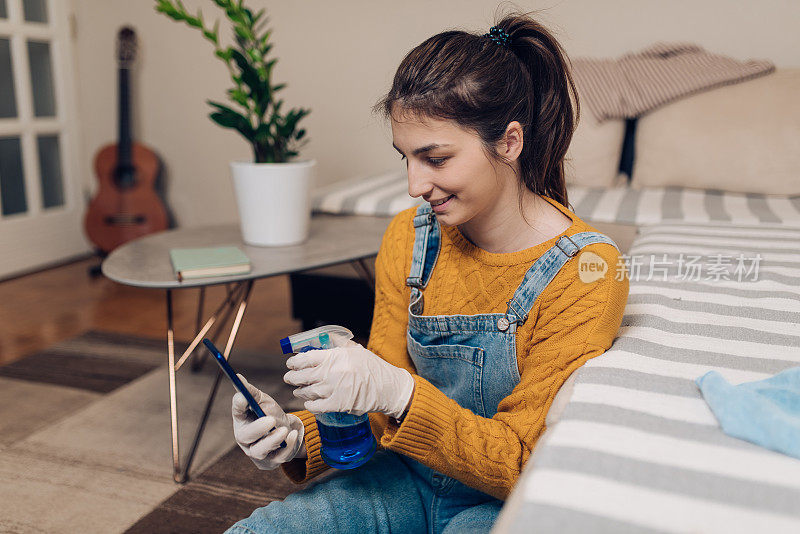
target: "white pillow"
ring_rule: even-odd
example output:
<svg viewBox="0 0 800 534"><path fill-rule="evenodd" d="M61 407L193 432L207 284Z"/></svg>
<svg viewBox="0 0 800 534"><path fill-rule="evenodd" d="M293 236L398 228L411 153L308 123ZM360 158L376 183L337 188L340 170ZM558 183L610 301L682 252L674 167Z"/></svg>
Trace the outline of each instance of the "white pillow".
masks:
<svg viewBox="0 0 800 534"><path fill-rule="evenodd" d="M712 89L674 101L640 117L637 121L635 155L631 186L637 188L647 187L678 186L703 189L717 189L734 192L785 195L800 194L800 68L784 68L753 79Z"/></svg>
<svg viewBox="0 0 800 534"><path fill-rule="evenodd" d="M567 185L575 185L599 187L613 187L617 182L618 172L625 128L625 121L620 119L606 120L599 124L585 105L581 107L581 116L565 158L565 180Z"/></svg>

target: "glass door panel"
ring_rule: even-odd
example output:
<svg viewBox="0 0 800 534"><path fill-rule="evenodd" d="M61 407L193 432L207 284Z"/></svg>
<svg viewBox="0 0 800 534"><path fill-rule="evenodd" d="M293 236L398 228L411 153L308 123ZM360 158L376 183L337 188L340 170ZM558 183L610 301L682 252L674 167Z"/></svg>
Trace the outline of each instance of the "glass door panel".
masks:
<svg viewBox="0 0 800 534"><path fill-rule="evenodd" d="M47 208L58 207L64 205L64 196L61 169L61 162L59 146L59 139L57 135L40 135L37 139L43 208Z"/></svg>
<svg viewBox="0 0 800 534"><path fill-rule="evenodd" d="M6 216L19 214L27 211L25 180L23 171L21 146L19 137L0 138L0 203L2 215Z"/></svg>
<svg viewBox="0 0 800 534"><path fill-rule="evenodd" d="M9 118L16 117L17 113L15 97L14 80L10 50L10 40L7 38L0 37L0 118Z"/></svg>

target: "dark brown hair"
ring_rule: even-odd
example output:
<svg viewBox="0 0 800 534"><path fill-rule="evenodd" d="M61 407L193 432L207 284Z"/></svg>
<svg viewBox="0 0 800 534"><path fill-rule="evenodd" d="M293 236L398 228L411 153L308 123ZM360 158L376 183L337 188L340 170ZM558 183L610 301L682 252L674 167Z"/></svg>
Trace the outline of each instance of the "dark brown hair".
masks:
<svg viewBox="0 0 800 534"><path fill-rule="evenodd" d="M478 135L488 157L495 161L510 165L495 149L510 122L517 120L523 128L523 148L519 157L520 183L534 193L547 196L567 207L568 203L564 172L564 159L579 117L580 107L567 56L558 42L544 26L529 16L531 12L510 12L494 25L509 33L511 42L508 48L482 36L488 32L472 33L457 30L445 31L430 37L410 51L402 61L396 72L389 92L373 107L373 111L390 119L394 104L398 104L403 112L436 119L448 119ZM522 212L523 188L519 187L519 204ZM571 99L570 89L575 103L574 115Z"/></svg>

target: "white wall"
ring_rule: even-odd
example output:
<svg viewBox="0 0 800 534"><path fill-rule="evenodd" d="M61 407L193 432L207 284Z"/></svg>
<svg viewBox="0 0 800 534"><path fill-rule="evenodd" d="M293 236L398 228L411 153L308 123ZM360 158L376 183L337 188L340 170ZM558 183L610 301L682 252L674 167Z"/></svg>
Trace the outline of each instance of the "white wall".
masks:
<svg viewBox="0 0 800 534"><path fill-rule="evenodd" d="M795 0L769 0L747 2L738 0L563 0L559 3L520 1L513 3L479 0L381 2L375 0L246 0L252 9L266 8L272 35L272 56L279 59L273 71L273 84L285 82L283 112L298 106L313 109L300 123L310 140L299 159L317 158L317 185L402 167L392 146L390 126L371 114L370 107L387 91L394 72L404 54L427 37L448 28L485 33L492 24L497 7L546 10L539 18L552 29L570 56L616 56L660 41L695 41L711 52L727 54L739 59L767 58L780 67L800 67L800 3ZM195 30L155 12L153 2L147 0L74 0L77 26L76 51L80 114L82 175L88 190L96 183L91 164L98 148L117 139L117 64L115 56L116 33L121 25L130 24L136 29L140 46L132 77L133 137L157 152L165 163L169 204L182 227L236 221L237 215L228 166L230 160L251 158L250 146L234 131L220 128L209 119L207 99L225 102L225 90L232 86L225 65L212 55L212 45ZM183 0L192 13L201 7L207 22L224 16L211 1ZM221 20L222 39L229 36Z"/></svg>

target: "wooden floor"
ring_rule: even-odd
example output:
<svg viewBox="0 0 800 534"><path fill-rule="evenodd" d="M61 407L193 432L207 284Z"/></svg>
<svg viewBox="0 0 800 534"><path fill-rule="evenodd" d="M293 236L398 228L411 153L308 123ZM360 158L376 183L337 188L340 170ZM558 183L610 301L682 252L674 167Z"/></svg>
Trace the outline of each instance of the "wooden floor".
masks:
<svg viewBox="0 0 800 534"><path fill-rule="evenodd" d="M11 362L33 352L91 329L166 339L166 314L165 291L130 287L112 281L102 276L90 277L87 270L99 260L88 259L0 282L0 365ZM236 342L236 348L280 350L278 339L301 330L301 322L291 318L291 297L288 274L256 281ZM195 289L173 290L176 339L187 340L193 338L199 290ZM224 286L215 286L206 290L205 319L212 313L225 294Z"/></svg>

